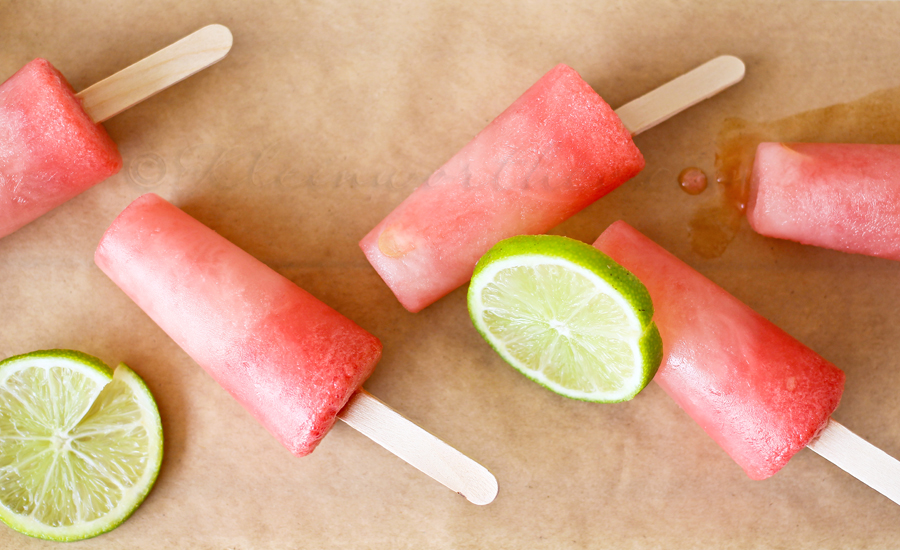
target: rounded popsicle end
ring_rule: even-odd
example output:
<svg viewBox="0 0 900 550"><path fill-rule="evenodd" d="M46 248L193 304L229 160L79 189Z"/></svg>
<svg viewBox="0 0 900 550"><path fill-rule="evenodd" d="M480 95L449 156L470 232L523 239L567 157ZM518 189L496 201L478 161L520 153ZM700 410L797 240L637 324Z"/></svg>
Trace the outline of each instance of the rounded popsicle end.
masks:
<svg viewBox="0 0 900 550"><path fill-rule="evenodd" d="M477 505L487 505L494 501L499 491L499 486L495 477L487 470L479 466L482 471L478 472L477 476L472 479L477 479L478 483L473 483L472 490L467 494L459 493L470 502Z"/></svg>
<svg viewBox="0 0 900 550"><path fill-rule="evenodd" d="M202 33L203 37L208 40L210 45L218 50L222 50L226 53L230 50L233 44L233 35L228 27L220 24L212 24L204 27L197 31L197 33Z"/></svg>
<svg viewBox="0 0 900 550"><path fill-rule="evenodd" d="M746 69L745 63L738 57L730 55L722 55L713 60L724 75L731 78L735 83L743 79L745 75Z"/></svg>

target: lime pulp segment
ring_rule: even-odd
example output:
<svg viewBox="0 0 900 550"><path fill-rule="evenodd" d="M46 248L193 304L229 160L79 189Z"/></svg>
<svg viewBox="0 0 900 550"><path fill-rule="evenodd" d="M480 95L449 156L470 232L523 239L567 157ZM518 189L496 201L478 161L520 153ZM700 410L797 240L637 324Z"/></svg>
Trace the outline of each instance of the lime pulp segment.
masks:
<svg viewBox="0 0 900 550"><path fill-rule="evenodd" d="M142 501L155 481L162 458L162 430L155 402L142 380L123 363L114 372L95 357L65 350L50 350L11 358L0 363L0 519L18 531L43 539L69 541L92 537L110 530L126 519Z"/></svg>

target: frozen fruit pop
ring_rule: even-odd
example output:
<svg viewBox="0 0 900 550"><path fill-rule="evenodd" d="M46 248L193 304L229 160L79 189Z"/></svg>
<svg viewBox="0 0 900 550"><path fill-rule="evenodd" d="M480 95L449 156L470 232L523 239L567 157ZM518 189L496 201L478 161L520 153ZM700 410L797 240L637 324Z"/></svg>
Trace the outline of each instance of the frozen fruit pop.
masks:
<svg viewBox="0 0 900 550"><path fill-rule="evenodd" d="M216 24L202 29L143 60L76 94L63 75L46 60L37 59L27 64L0 86L0 238L7 235L119 171L123 163L116 146L100 123L125 109L223 58L231 47L231 35L227 28Z"/></svg>
<svg viewBox="0 0 900 550"><path fill-rule="evenodd" d="M387 408L360 388L381 357L382 344L374 336L178 208L152 193L138 198L120 214L102 238L95 254L95 263L181 347L296 456L310 454L339 417L474 502L486 505L496 493L496 482L489 472Z"/></svg>
<svg viewBox="0 0 900 550"><path fill-rule="evenodd" d="M752 171L747 216L752 229L764 235L842 251L900 260L900 145L813 143L761 143L757 149Z"/></svg>
<svg viewBox="0 0 900 550"><path fill-rule="evenodd" d="M900 463L854 435L829 417L840 402L845 377L842 371L621 220L611 225L593 244L638 277L646 286L654 303L654 318L662 338L665 357L654 379L753 479L764 479L779 471L798 450L808 446L900 504Z"/></svg>
<svg viewBox="0 0 900 550"><path fill-rule="evenodd" d="M0 213L0 236L8 235L36 218L119 171L123 163L115 144L100 124L96 124L84 110L65 78L47 60L37 59L26 65L0 86Z"/></svg>
<svg viewBox="0 0 900 550"><path fill-rule="evenodd" d="M751 478L762 479L772 475L817 434L837 406L843 389L844 376L841 371L709 280L620 220L609 227L594 244L640 279L649 291L654 305L655 319L663 341L664 359L655 378L656 382L729 453Z"/></svg>
<svg viewBox="0 0 900 550"><path fill-rule="evenodd" d="M644 167L644 159L630 137L741 80L745 68L739 59L723 55L615 111L570 67L560 64L545 75L493 121L362 239L360 245L369 261L405 308L416 313L469 280L478 259L499 240L521 234L539 234L551 229L637 174Z"/></svg>

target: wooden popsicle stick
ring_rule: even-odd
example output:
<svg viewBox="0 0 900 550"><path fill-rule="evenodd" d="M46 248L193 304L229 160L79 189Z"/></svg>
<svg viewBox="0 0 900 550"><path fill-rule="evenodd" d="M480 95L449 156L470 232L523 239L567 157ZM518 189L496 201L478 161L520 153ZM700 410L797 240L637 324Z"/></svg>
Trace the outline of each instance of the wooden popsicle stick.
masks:
<svg viewBox="0 0 900 550"><path fill-rule="evenodd" d="M338 415L341 420L435 480L461 495L474 504L485 505L493 501L498 492L498 484L495 477L485 468L410 421L364 390L360 388Z"/></svg>
<svg viewBox="0 0 900 550"><path fill-rule="evenodd" d="M230 30L222 25L215 24L204 27L193 33L76 94L82 101L83 107L96 123L100 123L167 88L223 59L232 47L233 39Z"/></svg>
<svg viewBox="0 0 900 550"><path fill-rule="evenodd" d="M815 439L806 446L856 478L896 503L900 505L900 462L863 439L833 419L829 419L826 425Z"/></svg>
<svg viewBox="0 0 900 550"><path fill-rule="evenodd" d="M745 73L745 65L739 58L731 56L719 56L619 108L615 111L632 135L638 134L668 119L686 109L741 81Z"/></svg>

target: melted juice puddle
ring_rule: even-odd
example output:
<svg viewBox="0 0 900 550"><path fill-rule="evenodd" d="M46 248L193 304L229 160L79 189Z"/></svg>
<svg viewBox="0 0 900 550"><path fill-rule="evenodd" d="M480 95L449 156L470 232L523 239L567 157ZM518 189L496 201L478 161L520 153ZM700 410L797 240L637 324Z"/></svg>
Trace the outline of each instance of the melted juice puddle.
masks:
<svg viewBox="0 0 900 550"><path fill-rule="evenodd" d="M727 119L717 137L715 162L716 180L719 192L716 199L700 207L689 222L692 250L702 256L710 259L720 256L738 233L748 199L750 177L756 146L762 141L793 142L876 143L900 143L900 87L873 93L855 101L804 112L774 121L758 123L736 118Z"/></svg>

